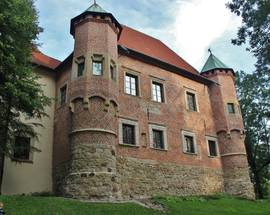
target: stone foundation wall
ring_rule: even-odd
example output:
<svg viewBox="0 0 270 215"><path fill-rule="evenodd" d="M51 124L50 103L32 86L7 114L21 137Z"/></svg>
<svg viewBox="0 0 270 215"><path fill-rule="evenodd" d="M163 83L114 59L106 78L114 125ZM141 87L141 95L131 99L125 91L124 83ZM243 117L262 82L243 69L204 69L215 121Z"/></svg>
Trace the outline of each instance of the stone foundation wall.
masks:
<svg viewBox="0 0 270 215"><path fill-rule="evenodd" d="M160 163L154 161L131 158L117 157L117 169L121 184L120 183L123 199L136 198L143 198L158 195L175 195L179 196L196 195L208 195L223 192L223 174L222 170L191 166L182 166L178 164Z"/></svg>

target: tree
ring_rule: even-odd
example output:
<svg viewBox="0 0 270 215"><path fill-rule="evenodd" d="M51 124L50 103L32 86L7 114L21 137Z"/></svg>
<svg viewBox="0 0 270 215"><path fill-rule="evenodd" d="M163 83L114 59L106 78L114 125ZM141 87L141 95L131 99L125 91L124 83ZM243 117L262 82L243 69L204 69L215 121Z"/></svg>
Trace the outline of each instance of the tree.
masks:
<svg viewBox="0 0 270 215"><path fill-rule="evenodd" d="M262 198L267 195L269 178L270 174L269 170L270 158L270 89L270 84L268 75L263 76L257 73L249 74L243 73L245 72L237 73L237 89L243 117L246 130L246 136L245 143L247 151L249 166L250 164L251 176L252 180L255 186L255 191L258 198Z"/></svg>
<svg viewBox="0 0 270 215"><path fill-rule="evenodd" d="M37 126L41 126L41 124L35 123L30 123L27 119L40 119L44 116L46 116L45 107L50 104L50 99L46 97L37 81L39 77L34 73L31 63L31 56L32 50L35 45L34 42L41 30L38 25L38 16L32 0L1 0L0 3L0 191L2 183L5 156L11 156L14 149L14 137L19 136L38 137L34 129Z"/></svg>
<svg viewBox="0 0 270 215"><path fill-rule="evenodd" d="M232 40L232 43L236 45L241 45L249 42L249 48L247 49L254 54L257 59L257 66L266 66L269 73L270 57L270 0L233 0L227 5L232 12L242 17L242 25L238 31L237 39Z"/></svg>

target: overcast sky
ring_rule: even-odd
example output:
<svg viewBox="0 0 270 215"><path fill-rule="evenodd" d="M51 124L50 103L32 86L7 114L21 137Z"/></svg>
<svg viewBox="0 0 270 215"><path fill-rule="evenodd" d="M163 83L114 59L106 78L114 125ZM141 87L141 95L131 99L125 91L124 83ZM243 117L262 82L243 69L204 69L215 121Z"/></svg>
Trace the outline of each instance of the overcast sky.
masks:
<svg viewBox="0 0 270 215"><path fill-rule="evenodd" d="M113 13L120 23L131 27L157 38L161 40L183 58L200 71L209 55L207 51L210 46L213 53L228 66L238 70L242 70L250 72L254 69L255 59L246 51L244 47L232 46L231 39L236 37L237 30L241 23L241 19L230 12L225 5L229 0L97 0L97 3L107 11ZM40 34L39 41L41 51L50 56L63 60L72 52L74 43L72 37L69 33L70 25L70 19L80 14L92 4L93 0L36 0L36 6L39 12L39 16L40 26L44 28L44 32Z"/></svg>

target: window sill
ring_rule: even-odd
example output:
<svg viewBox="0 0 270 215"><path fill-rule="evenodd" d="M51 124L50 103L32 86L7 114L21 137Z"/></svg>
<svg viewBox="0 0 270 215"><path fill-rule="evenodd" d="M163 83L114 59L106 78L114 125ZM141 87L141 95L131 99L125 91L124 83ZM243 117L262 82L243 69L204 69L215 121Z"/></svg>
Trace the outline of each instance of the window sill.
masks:
<svg viewBox="0 0 270 215"><path fill-rule="evenodd" d="M209 158L212 159L216 159L220 157L218 156L212 156L208 155Z"/></svg>
<svg viewBox="0 0 270 215"><path fill-rule="evenodd" d="M198 156L198 154L196 153L186 152L182 152L185 154L193 156Z"/></svg>
<svg viewBox="0 0 270 215"><path fill-rule="evenodd" d="M135 98L143 98L139 95L134 95L126 93L124 93L124 95Z"/></svg>
<svg viewBox="0 0 270 215"><path fill-rule="evenodd" d="M194 113L199 113L199 111L195 110L197 111L186 109L187 112Z"/></svg>
<svg viewBox="0 0 270 215"><path fill-rule="evenodd" d="M120 146L127 147L135 148L139 148L139 145L135 145L125 144L119 144Z"/></svg>
<svg viewBox="0 0 270 215"><path fill-rule="evenodd" d="M160 102L153 100L150 101L156 104L163 105L161 104L166 104L166 102Z"/></svg>
<svg viewBox="0 0 270 215"><path fill-rule="evenodd" d="M162 149L158 148L150 147L151 149L164 152L168 152L168 149Z"/></svg>
<svg viewBox="0 0 270 215"><path fill-rule="evenodd" d="M13 162L26 163L33 164L33 161L29 160L21 159L15 158L11 158L12 163Z"/></svg>

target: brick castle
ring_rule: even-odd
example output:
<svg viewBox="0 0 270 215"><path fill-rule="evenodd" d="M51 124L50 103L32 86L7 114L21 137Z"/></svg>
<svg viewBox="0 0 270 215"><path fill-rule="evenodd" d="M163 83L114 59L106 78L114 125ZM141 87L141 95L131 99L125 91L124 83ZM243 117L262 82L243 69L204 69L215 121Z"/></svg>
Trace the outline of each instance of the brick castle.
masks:
<svg viewBox="0 0 270 215"><path fill-rule="evenodd" d="M13 159L7 158L4 175L3 193L10 194L49 191L53 191L58 195L83 199L114 200L149 197L155 195L205 195L223 192L248 198L254 198L254 192L250 179L244 142L245 134L234 82L235 75L233 69L228 67L211 53L201 73L200 73L160 41L126 26L121 25L112 14L102 9L98 4L94 3L89 9L71 20L71 34L75 39L74 52L61 63L37 51L33 53L32 61L35 66L35 71L40 74L45 93L49 96L56 98L54 106L48 108L50 119L44 119L45 129L41 131L40 144L26 137L16 137L16 144L25 146L25 150L15 154ZM40 152L31 152L29 147L33 144L40 148Z"/></svg>

